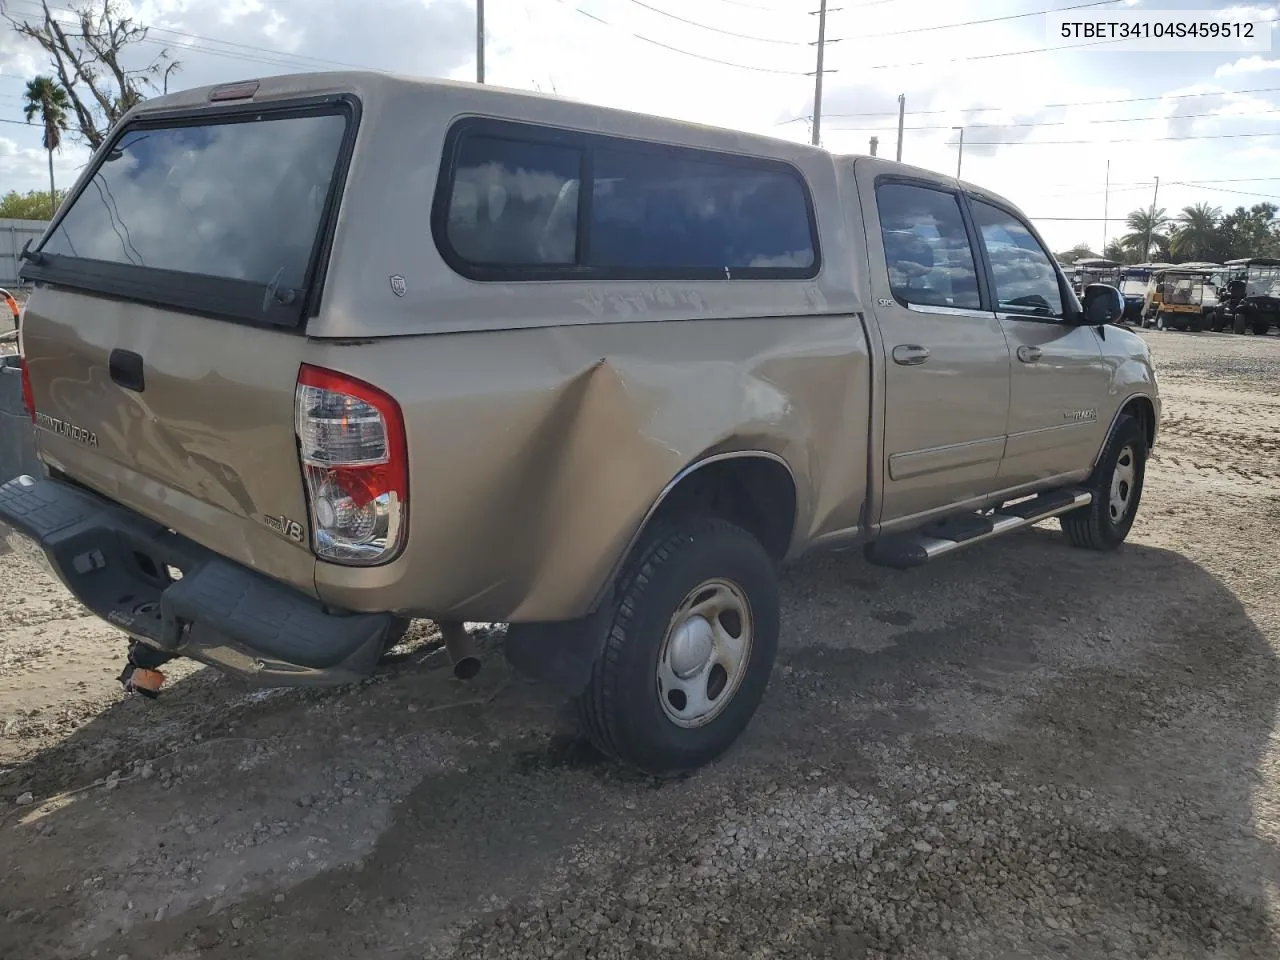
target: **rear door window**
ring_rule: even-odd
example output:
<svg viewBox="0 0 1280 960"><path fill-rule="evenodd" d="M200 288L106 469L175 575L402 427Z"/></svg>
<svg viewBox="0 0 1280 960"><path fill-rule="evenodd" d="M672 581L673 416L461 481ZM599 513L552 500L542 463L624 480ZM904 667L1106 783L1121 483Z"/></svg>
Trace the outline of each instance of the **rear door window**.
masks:
<svg viewBox="0 0 1280 960"><path fill-rule="evenodd" d="M328 106L317 110L245 113L219 120L138 124L119 136L40 249L46 263L34 265L34 273L52 281L100 288L105 292L145 292L143 298L179 304L193 294L206 306L219 303L246 318L279 322L288 314L296 323L312 270L322 225L332 199L350 117L344 109Z"/></svg>
<svg viewBox="0 0 1280 960"><path fill-rule="evenodd" d="M876 186L876 197L890 287L895 297L909 305L977 309L981 307L975 259L956 193L912 184L889 182Z"/></svg>

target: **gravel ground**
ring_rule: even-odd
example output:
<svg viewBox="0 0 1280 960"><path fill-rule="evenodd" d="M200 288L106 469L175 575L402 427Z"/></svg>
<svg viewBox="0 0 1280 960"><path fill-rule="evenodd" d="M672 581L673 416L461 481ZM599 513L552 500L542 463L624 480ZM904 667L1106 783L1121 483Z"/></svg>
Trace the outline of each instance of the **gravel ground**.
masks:
<svg viewBox="0 0 1280 960"><path fill-rule="evenodd" d="M1280 741L1273 732L1280 689L1280 603L1274 591L1280 467L1280 338L1150 332L1166 400L1165 423L1131 543L1109 556L1070 550L1049 525L906 574L871 567L854 551L801 562L785 578L783 642L776 675L753 726L726 759L683 781L661 784L616 772L576 739L563 706L539 687L512 677L496 656L471 686L450 679L428 625L415 625L398 662L356 689L304 693L249 690L203 669L179 668L158 702L119 698L120 636L84 612L24 554L0 559L0 956L272 960L327 958L982 958L1273 958L1280 954L1277 913ZM492 651L498 635L481 628L481 644Z"/></svg>

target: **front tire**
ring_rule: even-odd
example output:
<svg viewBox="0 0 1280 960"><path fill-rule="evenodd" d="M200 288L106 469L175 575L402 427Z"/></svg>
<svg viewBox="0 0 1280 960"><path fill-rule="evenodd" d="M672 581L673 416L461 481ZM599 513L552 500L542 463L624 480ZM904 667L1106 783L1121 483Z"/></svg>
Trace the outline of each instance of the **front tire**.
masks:
<svg viewBox="0 0 1280 960"><path fill-rule="evenodd" d="M714 518L689 517L663 525L646 539L619 582L610 631L586 689L575 702L582 731L601 752L626 765L655 776L669 777L695 769L723 754L746 728L761 700L773 666L780 630L777 567L759 542L742 528Z"/></svg>
<svg viewBox="0 0 1280 960"><path fill-rule="evenodd" d="M1113 550L1124 542L1133 524L1142 494L1148 450L1145 430L1135 417L1125 413L1118 420L1094 472L1084 487L1093 494L1093 501L1088 506L1061 516L1060 522L1067 539L1076 547L1097 550Z"/></svg>
<svg viewBox="0 0 1280 960"><path fill-rule="evenodd" d="M1232 318L1232 328L1234 334L1241 335L1245 334L1247 327L1247 322L1245 316L1237 312Z"/></svg>
<svg viewBox="0 0 1280 960"><path fill-rule="evenodd" d="M1265 336L1268 332L1270 328L1270 322L1265 320L1254 320L1251 325L1252 331L1256 336Z"/></svg>

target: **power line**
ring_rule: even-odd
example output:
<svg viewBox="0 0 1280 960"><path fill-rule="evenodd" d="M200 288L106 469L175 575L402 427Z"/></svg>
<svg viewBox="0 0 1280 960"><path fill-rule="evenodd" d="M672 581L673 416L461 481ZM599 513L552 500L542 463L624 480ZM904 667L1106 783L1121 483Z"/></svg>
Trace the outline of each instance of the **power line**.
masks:
<svg viewBox="0 0 1280 960"><path fill-rule="evenodd" d="M629 0L635 5L680 22L718 34L752 41L787 46L808 46L808 42L786 40L750 35L727 30L692 20L653 6L641 0ZM1108 0L1108 2L1118 2L1118 0Z"/></svg>
<svg viewBox="0 0 1280 960"><path fill-rule="evenodd" d="M1211 96L1230 96L1263 93L1280 92L1280 87L1226 91L1217 91L1172 95L1164 95L1044 104L1037 106L1024 105L1012 106L984 106L945 108L927 110L907 111L907 115L914 116L937 115L941 114L990 112L1004 110L1047 109L1162 101ZM871 111L841 114L829 113L824 116L830 119L846 119L868 117L897 117L897 109L890 111ZM782 121L777 125L781 125L808 120L807 115Z"/></svg>
<svg viewBox="0 0 1280 960"><path fill-rule="evenodd" d="M182 47L216 55L277 66L308 66L313 69L317 66L335 66L351 69L372 70L376 68L324 58L315 57L278 50L196 34L172 28L147 25L147 33L161 33L209 43L219 44L264 55L259 57L240 56L227 51L209 47ZM14 2L36 9L42 14L44 10L33 0L14 0ZM67 8L50 5L50 12L76 15L76 11ZM161 41L147 37L142 42L164 45Z"/></svg>
<svg viewBox="0 0 1280 960"><path fill-rule="evenodd" d="M795 76L807 76L807 72L786 70L738 63L708 56L679 48L628 30L574 5L568 0L557 0L555 1L598 23L625 33L639 40L662 48L672 52L703 61L744 70L778 75Z"/></svg>
<svg viewBox="0 0 1280 960"><path fill-rule="evenodd" d="M1226 139L1280 136L1280 131L1264 133L1220 134L1212 135L1196 135L1164 137L1121 138L1101 140L1017 141L969 141L969 146L984 145L1017 146L1077 145L1086 144L1109 144L1131 142L1157 142L1212 139ZM947 146L954 146L953 142Z"/></svg>
<svg viewBox="0 0 1280 960"><path fill-rule="evenodd" d="M1250 115L1210 113L1183 115L1081 120L1075 121L1033 121L1017 123L968 123L964 125L966 129L983 128L1006 128L1052 126L1073 126L1079 124L1125 123L1210 118L1247 120L1257 116L1280 113L1280 108L1255 112ZM949 130L955 128L951 125L940 124L904 127L905 131ZM883 125L868 127L846 126L832 126L832 130L855 131L875 131L889 128Z"/></svg>
<svg viewBox="0 0 1280 960"><path fill-rule="evenodd" d="M980 25L1025 18L1119 3L1124 0L1091 0L1093 1L1059 8L1051 8L1034 11L952 23L926 26L875 34L870 34L840 39L861 40L876 39Z"/></svg>

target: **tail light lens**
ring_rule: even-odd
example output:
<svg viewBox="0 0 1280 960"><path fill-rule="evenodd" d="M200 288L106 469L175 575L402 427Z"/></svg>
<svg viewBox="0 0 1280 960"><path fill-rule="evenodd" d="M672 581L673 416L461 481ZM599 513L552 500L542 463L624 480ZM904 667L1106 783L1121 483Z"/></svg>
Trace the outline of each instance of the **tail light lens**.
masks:
<svg viewBox="0 0 1280 960"><path fill-rule="evenodd" d="M318 558L349 565L376 565L391 560L401 551L407 527L408 472L407 449L402 413L396 401L376 387L342 374L305 364L300 367L296 390L296 425L303 471L311 508L313 548Z"/></svg>

